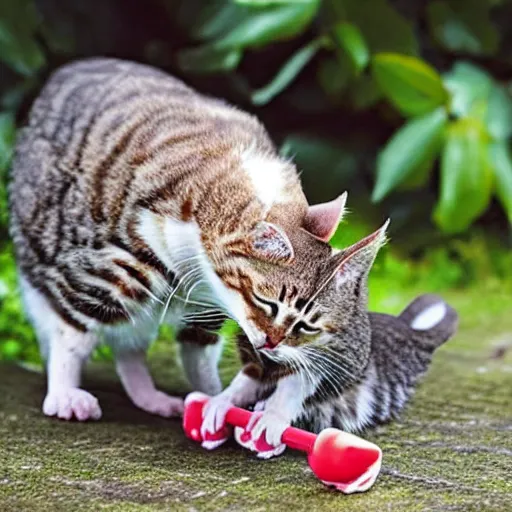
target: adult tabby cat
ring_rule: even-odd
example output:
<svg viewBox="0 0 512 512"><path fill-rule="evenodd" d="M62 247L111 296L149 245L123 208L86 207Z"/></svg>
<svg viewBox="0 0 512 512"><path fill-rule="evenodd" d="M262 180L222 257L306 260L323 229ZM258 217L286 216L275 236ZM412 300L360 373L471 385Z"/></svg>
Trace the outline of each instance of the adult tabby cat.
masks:
<svg viewBox="0 0 512 512"><path fill-rule="evenodd" d="M97 399L79 387L82 366L99 340L103 337L114 349L118 374L133 403L147 411L166 416L182 412L182 401L156 390L145 363L145 352L161 321L172 322L183 328L180 336L183 364L194 388L215 395L221 388L216 369L219 345L214 335L200 324L229 315L241 325L255 351L267 350L292 333L295 344L304 343L317 334L342 329L335 312L345 305L344 294L327 305L318 298L344 286L355 293L385 235L383 229L343 254L334 255L327 243L343 212L345 196L330 203L308 207L294 166L278 156L264 128L255 118L217 100L199 95L181 82L151 67L112 59L92 59L72 63L55 72L32 107L27 126L20 131L13 161L10 201L12 229L24 301L47 362L48 384L43 413L65 419L97 419L102 415ZM211 416L224 409L225 394L212 403ZM367 350L365 342L350 349L361 352L362 372ZM244 385L253 385L249 375Z"/></svg>

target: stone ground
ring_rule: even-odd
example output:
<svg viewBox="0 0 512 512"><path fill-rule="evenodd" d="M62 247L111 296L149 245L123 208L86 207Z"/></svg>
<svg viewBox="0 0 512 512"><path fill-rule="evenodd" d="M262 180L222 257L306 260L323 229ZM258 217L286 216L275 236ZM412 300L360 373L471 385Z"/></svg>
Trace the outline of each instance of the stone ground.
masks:
<svg viewBox="0 0 512 512"><path fill-rule="evenodd" d="M371 491L361 495L345 496L325 488L313 477L303 456L290 452L272 461L259 461L235 445L227 445L210 454L184 437L179 421L152 417L135 409L124 396L110 365L97 363L89 368L85 387L94 392L102 404L105 417L96 424L67 423L46 418L39 412L44 390L43 375L17 366L0 365L0 511L114 510L131 511L160 510L281 510L308 511L463 510L512 510L512 350L492 359L496 344L509 343L512 338L512 309L509 295L497 292L480 298L486 308L475 307L474 299L461 292L449 297L462 314L460 333L438 352L430 372L401 420L368 433L366 437L382 446L384 458L382 474ZM182 376L172 363L172 353L167 348L154 350L152 363L160 383L172 391L186 389ZM226 380L232 374L233 362L228 360L224 366Z"/></svg>

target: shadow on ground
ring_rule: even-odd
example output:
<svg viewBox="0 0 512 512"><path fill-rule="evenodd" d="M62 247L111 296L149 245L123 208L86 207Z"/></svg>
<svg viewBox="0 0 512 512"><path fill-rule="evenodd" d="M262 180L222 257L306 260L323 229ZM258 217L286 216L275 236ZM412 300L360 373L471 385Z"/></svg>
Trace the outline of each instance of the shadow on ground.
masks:
<svg viewBox="0 0 512 512"><path fill-rule="evenodd" d="M372 490L364 495L344 496L323 487L311 473L304 458L291 452L272 461L259 461L235 445L224 446L214 453L207 453L184 437L179 421L155 418L136 410L124 396L110 367L95 364L89 370L85 387L96 394L103 408L104 418L96 424L68 423L45 418L39 411L45 389L42 374L13 366L0 366L0 509L4 511L85 510L284 510L330 511L437 510L509 510L512 497L512 356L510 352L498 359L491 359L492 347L512 333L512 319L506 309L490 317L464 319L458 336L438 352L430 372L401 420L368 433L366 437L380 445L385 453L382 474ZM173 381L179 389L184 390L182 376L167 361L168 357L156 352L152 359L161 383Z"/></svg>

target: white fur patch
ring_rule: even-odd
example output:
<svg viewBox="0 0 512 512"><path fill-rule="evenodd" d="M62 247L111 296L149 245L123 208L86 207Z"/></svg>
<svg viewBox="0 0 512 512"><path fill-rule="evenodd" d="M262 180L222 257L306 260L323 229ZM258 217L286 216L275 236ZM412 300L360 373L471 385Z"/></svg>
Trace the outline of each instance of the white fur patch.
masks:
<svg viewBox="0 0 512 512"><path fill-rule="evenodd" d="M434 327L440 323L444 318L446 314L446 306L444 302L440 302L430 306L424 310L415 317L411 323L411 327L416 330L428 330Z"/></svg>
<svg viewBox="0 0 512 512"><path fill-rule="evenodd" d="M244 308L241 300L236 293L226 287L214 271L203 248L200 237L200 230L195 222L185 222L171 218L162 219L162 218L148 211L143 211L140 216L138 229L139 233L159 258L169 269L177 274L178 279L187 274L191 282L199 282L202 278L207 286L202 288L202 297L197 297L196 293L191 299L196 298L205 300L212 299L221 305L238 321L244 318ZM215 297L207 297L211 294Z"/></svg>
<svg viewBox="0 0 512 512"><path fill-rule="evenodd" d="M357 404L356 408L357 414L357 430L361 429L370 424L374 411L374 402L375 398L374 393L374 387L376 379L375 368L372 366L367 373L367 377L362 383L360 387L356 402Z"/></svg>
<svg viewBox="0 0 512 512"><path fill-rule="evenodd" d="M219 341L216 344L203 346L196 343L180 342L180 358L187 377L193 389L207 394L210 396L216 395L222 391L222 385L219 376L217 367L222 353L223 339L219 337Z"/></svg>
<svg viewBox="0 0 512 512"><path fill-rule="evenodd" d="M274 205L284 201L284 181L283 172L285 164L278 159L256 154L252 151L247 151L242 154L242 166L249 177L255 190L255 194L268 211Z"/></svg>

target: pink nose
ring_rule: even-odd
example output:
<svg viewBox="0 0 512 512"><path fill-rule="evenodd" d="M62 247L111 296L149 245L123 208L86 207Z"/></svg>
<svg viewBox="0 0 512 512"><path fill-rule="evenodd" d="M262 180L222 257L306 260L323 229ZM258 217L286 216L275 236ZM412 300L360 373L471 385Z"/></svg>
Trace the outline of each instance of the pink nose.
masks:
<svg viewBox="0 0 512 512"><path fill-rule="evenodd" d="M273 338L268 335L266 337L266 342L263 348L272 349L276 347L280 342L282 340L271 339Z"/></svg>

